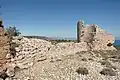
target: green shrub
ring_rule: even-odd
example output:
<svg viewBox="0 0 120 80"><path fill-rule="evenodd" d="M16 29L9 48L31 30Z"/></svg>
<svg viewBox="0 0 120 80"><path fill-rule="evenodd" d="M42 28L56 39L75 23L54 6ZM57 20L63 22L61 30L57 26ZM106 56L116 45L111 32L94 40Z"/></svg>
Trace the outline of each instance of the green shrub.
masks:
<svg viewBox="0 0 120 80"><path fill-rule="evenodd" d="M17 27L13 27L9 26L11 27L6 28L6 32L12 36L19 36L21 34L18 29L15 28Z"/></svg>

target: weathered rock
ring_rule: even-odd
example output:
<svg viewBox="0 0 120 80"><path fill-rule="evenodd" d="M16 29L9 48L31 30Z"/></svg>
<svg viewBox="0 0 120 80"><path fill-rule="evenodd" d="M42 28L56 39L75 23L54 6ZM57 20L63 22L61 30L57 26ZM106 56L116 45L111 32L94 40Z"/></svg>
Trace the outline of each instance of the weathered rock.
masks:
<svg viewBox="0 0 120 80"><path fill-rule="evenodd" d="M26 61L28 62L20 62L22 63L17 62L17 66L21 69L26 69L33 66L34 63L29 61L30 62Z"/></svg>
<svg viewBox="0 0 120 80"><path fill-rule="evenodd" d="M6 68L2 67L1 69L0 67L0 78L4 79L8 77L8 75L6 73Z"/></svg>
<svg viewBox="0 0 120 80"><path fill-rule="evenodd" d="M13 80L13 79L9 77L4 80Z"/></svg>
<svg viewBox="0 0 120 80"><path fill-rule="evenodd" d="M7 54L6 57L6 59L11 59L11 54Z"/></svg>
<svg viewBox="0 0 120 80"><path fill-rule="evenodd" d="M23 39L23 36L17 36L19 37L16 39L21 40Z"/></svg>
<svg viewBox="0 0 120 80"><path fill-rule="evenodd" d="M13 77L15 74L14 68L10 67L12 68L8 68L6 72L9 77Z"/></svg>

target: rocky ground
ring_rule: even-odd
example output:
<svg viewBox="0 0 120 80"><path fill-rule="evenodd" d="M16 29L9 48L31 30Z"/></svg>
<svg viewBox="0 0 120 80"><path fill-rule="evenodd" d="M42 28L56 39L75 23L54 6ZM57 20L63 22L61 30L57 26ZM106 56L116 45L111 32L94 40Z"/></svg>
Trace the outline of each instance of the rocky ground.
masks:
<svg viewBox="0 0 120 80"><path fill-rule="evenodd" d="M120 80L120 72L119 74L120 68L120 64L119 59L113 57L115 56L111 55L111 58L106 59L106 57L103 58L102 55L100 55L98 54L102 52L97 52L97 55L96 52L79 52L73 55L67 55L62 57L62 58L54 60L55 61L49 60L46 59L46 60L35 62L35 64L31 67L17 72L14 78L18 78L22 80L22 79L31 80ZM119 61L114 61L114 60L118 60ZM107 70L104 70L105 69Z"/></svg>
<svg viewBox="0 0 120 80"><path fill-rule="evenodd" d="M13 43L14 41L17 45L15 49L16 49L16 53L15 57L12 57L10 62L6 64L9 64L7 65L12 66L6 71L7 75L6 79L2 79L1 77L1 80L120 80L120 51L89 51L88 52L89 48L84 42L80 43L69 42L63 43L54 44L50 42L44 40L38 39L29 39L21 37L14 37Z"/></svg>

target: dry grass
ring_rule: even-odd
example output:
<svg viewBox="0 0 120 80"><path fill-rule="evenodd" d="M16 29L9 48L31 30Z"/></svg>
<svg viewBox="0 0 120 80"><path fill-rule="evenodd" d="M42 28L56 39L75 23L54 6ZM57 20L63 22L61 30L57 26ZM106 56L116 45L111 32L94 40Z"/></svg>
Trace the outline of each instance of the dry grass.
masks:
<svg viewBox="0 0 120 80"><path fill-rule="evenodd" d="M86 58L82 58L81 60L86 62L88 60Z"/></svg>
<svg viewBox="0 0 120 80"><path fill-rule="evenodd" d="M95 61L91 58L88 58L88 60L93 61Z"/></svg>
<svg viewBox="0 0 120 80"><path fill-rule="evenodd" d="M117 69L115 65L114 67L109 61L105 60L104 61L100 61L101 65L104 65L105 67L110 68L116 70Z"/></svg>
<svg viewBox="0 0 120 80"><path fill-rule="evenodd" d="M111 66L111 63L109 61L105 60L104 61L100 61L101 65L105 65L107 68L107 66Z"/></svg>
<svg viewBox="0 0 120 80"><path fill-rule="evenodd" d="M115 70L114 72L111 68L105 68L99 73L103 75L116 76Z"/></svg>

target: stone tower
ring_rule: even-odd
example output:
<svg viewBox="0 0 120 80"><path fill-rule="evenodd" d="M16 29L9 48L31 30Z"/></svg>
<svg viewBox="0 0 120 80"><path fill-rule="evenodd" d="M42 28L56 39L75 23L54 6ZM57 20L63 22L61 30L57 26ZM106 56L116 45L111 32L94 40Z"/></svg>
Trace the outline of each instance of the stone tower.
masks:
<svg viewBox="0 0 120 80"><path fill-rule="evenodd" d="M81 40L81 34L82 30L84 27L84 21L80 20L79 22L78 20L77 27L77 42L80 42Z"/></svg>

